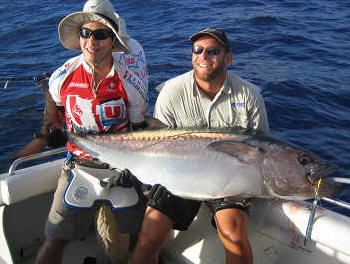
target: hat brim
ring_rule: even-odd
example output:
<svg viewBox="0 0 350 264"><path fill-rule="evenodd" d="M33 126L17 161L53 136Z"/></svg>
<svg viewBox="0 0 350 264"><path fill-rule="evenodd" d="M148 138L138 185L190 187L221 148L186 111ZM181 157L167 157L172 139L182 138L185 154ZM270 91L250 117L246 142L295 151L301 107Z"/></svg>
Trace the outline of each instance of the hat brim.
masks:
<svg viewBox="0 0 350 264"><path fill-rule="evenodd" d="M112 52L121 52L126 53L130 52L130 48L128 44L127 45L127 40L122 37L123 35L116 31L112 24L101 16L97 14L88 12L76 12L62 19L58 26L59 38L63 46L69 49L77 50L81 50L80 46L80 42L79 31L82 25L88 22L98 22L103 24L110 28L113 32L118 40L114 46Z"/></svg>
<svg viewBox="0 0 350 264"><path fill-rule="evenodd" d="M230 50L230 46L225 43L219 38L216 35L209 32L198 32L194 34L188 38L192 43L193 41L193 43L197 41L200 37L207 36L211 37L215 39L223 46L227 49Z"/></svg>
<svg viewBox="0 0 350 264"><path fill-rule="evenodd" d="M227 45L219 38L214 34L213 34L209 32L198 32L189 37L189 40L194 43L195 41L196 43L197 39L203 36L209 36L215 39L216 40L225 47L227 47Z"/></svg>

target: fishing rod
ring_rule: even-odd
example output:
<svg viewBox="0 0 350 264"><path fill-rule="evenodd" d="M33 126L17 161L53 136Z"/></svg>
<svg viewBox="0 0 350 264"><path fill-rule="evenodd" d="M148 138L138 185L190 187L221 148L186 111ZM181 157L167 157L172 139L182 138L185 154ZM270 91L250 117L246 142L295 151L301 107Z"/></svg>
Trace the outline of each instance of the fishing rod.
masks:
<svg viewBox="0 0 350 264"><path fill-rule="evenodd" d="M13 82L24 81L31 81L38 82L50 77L52 73L50 73L44 72L42 75L34 76L15 77L1 78L0 77L0 82L5 82L5 83L2 90L5 91L9 85L9 84Z"/></svg>

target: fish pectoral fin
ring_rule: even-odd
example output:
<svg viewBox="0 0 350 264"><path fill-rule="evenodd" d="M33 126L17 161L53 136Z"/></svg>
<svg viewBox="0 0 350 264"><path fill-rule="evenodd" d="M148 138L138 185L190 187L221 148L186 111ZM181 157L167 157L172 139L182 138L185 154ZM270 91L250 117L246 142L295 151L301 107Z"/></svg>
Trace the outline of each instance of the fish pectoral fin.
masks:
<svg viewBox="0 0 350 264"><path fill-rule="evenodd" d="M212 143L208 145L208 149L211 150L224 153L234 157L241 161L241 162L250 163L254 163L263 159L263 152L261 148L252 146L247 144L243 142L240 142L228 140L220 140L222 141L217 141Z"/></svg>

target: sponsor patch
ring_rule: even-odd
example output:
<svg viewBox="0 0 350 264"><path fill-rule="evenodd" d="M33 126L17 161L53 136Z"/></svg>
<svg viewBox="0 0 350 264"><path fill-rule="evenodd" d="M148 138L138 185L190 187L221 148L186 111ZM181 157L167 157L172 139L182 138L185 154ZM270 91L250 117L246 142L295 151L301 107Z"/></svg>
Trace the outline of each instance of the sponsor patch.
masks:
<svg viewBox="0 0 350 264"><path fill-rule="evenodd" d="M242 108L246 106L244 102L234 102L236 103L232 103L231 106L234 108Z"/></svg>
<svg viewBox="0 0 350 264"><path fill-rule="evenodd" d="M99 131L92 109L93 109L92 101L87 99L80 98L79 96L73 95L68 95L66 102L66 114L70 119L73 125L75 131L85 130L88 131Z"/></svg>
<svg viewBox="0 0 350 264"><path fill-rule="evenodd" d="M123 99L119 99L118 101L114 100L101 104L100 109L100 116L102 124L107 127L110 126L121 123L126 117L126 107L125 103Z"/></svg>
<svg viewBox="0 0 350 264"><path fill-rule="evenodd" d="M127 70L124 75L125 80L134 88L140 93L146 102L148 102L147 90L145 88L141 82L130 74Z"/></svg>
<svg viewBox="0 0 350 264"><path fill-rule="evenodd" d="M142 51L141 51L137 54L134 53L130 54L124 54L120 56L119 63L122 65L127 66L131 68L139 68L139 64L140 62L145 63L145 62L142 58Z"/></svg>
<svg viewBox="0 0 350 264"><path fill-rule="evenodd" d="M79 186L74 190L73 195L74 200L78 201L78 202L87 200L87 198L89 195L89 191L86 187L82 186Z"/></svg>
<svg viewBox="0 0 350 264"><path fill-rule="evenodd" d="M69 83L68 87L85 88L84 89L88 88L88 84L86 83L70 82L72 83Z"/></svg>
<svg viewBox="0 0 350 264"><path fill-rule="evenodd" d="M115 82L111 82L107 87L107 91L110 92L114 92L116 89L116 83Z"/></svg>
<svg viewBox="0 0 350 264"><path fill-rule="evenodd" d="M54 80L61 77L62 76L66 74L67 74L68 70L67 68L65 69L61 71L60 71L52 77L53 79Z"/></svg>

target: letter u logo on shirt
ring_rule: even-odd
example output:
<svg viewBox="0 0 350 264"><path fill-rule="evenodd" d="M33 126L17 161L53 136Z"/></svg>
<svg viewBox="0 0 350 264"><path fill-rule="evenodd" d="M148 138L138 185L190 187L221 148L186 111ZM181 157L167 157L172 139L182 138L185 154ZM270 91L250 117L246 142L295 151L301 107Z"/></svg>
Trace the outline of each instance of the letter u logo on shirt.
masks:
<svg viewBox="0 0 350 264"><path fill-rule="evenodd" d="M122 99L109 101L102 104L101 103L100 110L101 110L100 115L102 124L107 127L110 126L121 123L126 117L126 106L124 100L121 98Z"/></svg>

